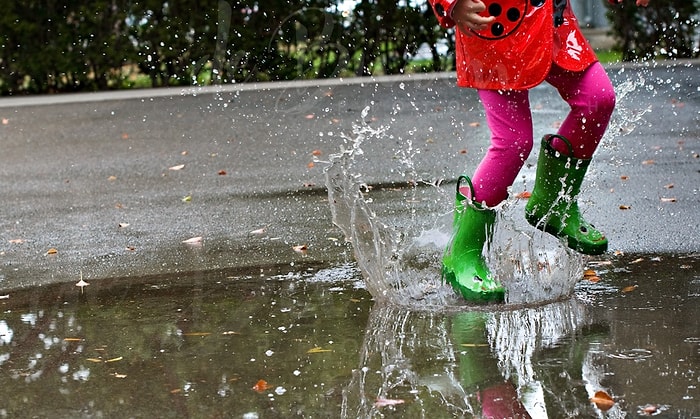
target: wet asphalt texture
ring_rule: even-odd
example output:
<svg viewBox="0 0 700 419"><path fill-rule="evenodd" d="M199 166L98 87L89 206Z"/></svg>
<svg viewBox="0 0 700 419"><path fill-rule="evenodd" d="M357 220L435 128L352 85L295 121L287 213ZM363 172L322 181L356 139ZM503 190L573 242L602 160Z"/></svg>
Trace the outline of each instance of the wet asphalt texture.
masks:
<svg viewBox="0 0 700 419"><path fill-rule="evenodd" d="M386 129L383 137L366 141L362 147L369 158L358 167L366 183L408 187L407 178L395 165L403 149L412 148L411 162L419 179L450 185L461 172L472 173L488 145L488 132L475 91L455 87L454 73L405 76L149 90L0 99L0 290L79 280L81 275L88 281L221 270L258 272L283 267L331 266L352 260L352 251L332 222L325 189L323 168L330 155L337 153L362 119L362 110L369 107L365 121L370 127ZM618 93L618 106L608 134L595 156L581 199L587 218L608 234L611 258L615 252L650 254L691 254L700 252L700 76L697 61L669 65L607 67ZM553 131L566 114L566 104L549 85L541 85L530 92L536 138ZM514 191L531 187L539 144L538 140Z"/></svg>

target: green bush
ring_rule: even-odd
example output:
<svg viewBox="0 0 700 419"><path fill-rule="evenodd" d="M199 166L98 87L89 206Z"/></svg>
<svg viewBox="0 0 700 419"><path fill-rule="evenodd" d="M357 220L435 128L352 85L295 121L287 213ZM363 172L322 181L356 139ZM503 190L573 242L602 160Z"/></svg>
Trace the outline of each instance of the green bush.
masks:
<svg viewBox="0 0 700 419"><path fill-rule="evenodd" d="M622 61L649 60L660 58L694 58L700 56L700 47L698 43L700 8L700 0L652 0L647 8L637 7L634 0L626 0L621 4L611 5L606 2L608 9L607 16L611 24L613 37L616 41L616 49L622 52Z"/></svg>

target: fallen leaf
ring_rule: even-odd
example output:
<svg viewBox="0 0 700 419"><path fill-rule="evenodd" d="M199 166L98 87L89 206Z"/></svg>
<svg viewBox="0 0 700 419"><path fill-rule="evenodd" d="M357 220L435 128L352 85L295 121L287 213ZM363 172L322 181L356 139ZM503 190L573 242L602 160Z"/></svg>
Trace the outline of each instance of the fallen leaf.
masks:
<svg viewBox="0 0 700 419"><path fill-rule="evenodd" d="M9 120L6 118L2 118L2 125L7 125L9 124Z"/></svg>
<svg viewBox="0 0 700 419"><path fill-rule="evenodd" d="M378 398L375 403L375 407L379 408L389 406L393 406L405 403L406 402L402 399L392 399Z"/></svg>
<svg viewBox="0 0 700 419"><path fill-rule="evenodd" d="M314 119L315 115L313 114L307 114L305 117L305 119Z"/></svg>
<svg viewBox="0 0 700 419"><path fill-rule="evenodd" d="M600 282L601 278L597 276L590 276L592 277L588 277L585 279L592 283L596 283Z"/></svg>
<svg viewBox="0 0 700 419"><path fill-rule="evenodd" d="M121 136L122 139L125 140L129 138L129 134L127 133L122 133Z"/></svg>
<svg viewBox="0 0 700 419"><path fill-rule="evenodd" d="M193 237L189 239L182 241L182 243L187 244L201 244L203 240L203 237L199 236L195 237Z"/></svg>
<svg viewBox="0 0 700 419"><path fill-rule="evenodd" d="M103 361L101 359L97 358L87 358L86 361L94 363L102 363Z"/></svg>
<svg viewBox="0 0 700 419"><path fill-rule="evenodd" d="M672 183L665 185L664 188L669 189L670 189L674 188L674 184Z"/></svg>
<svg viewBox="0 0 700 419"><path fill-rule="evenodd" d="M620 205L619 209L622 210L627 210L631 209L631 206L627 205Z"/></svg>
<svg viewBox="0 0 700 419"><path fill-rule="evenodd" d="M629 176L624 175L619 178L624 181L625 181L629 180Z"/></svg>
<svg viewBox="0 0 700 419"><path fill-rule="evenodd" d="M651 165L655 164L655 161L653 160L644 160L643 162L642 160L642 165Z"/></svg>
<svg viewBox="0 0 700 419"><path fill-rule="evenodd" d="M597 391L594 396L589 400L596 405L596 407L602 411L606 411L613 407L615 403L611 396L609 396L606 392L602 391Z"/></svg>
<svg viewBox="0 0 700 419"><path fill-rule="evenodd" d="M674 197L667 198L665 197L660 198L661 202L672 203L677 202L677 199Z"/></svg>
<svg viewBox="0 0 700 419"><path fill-rule="evenodd" d="M63 341L68 342L80 342L84 340L81 338L64 338Z"/></svg>
<svg viewBox="0 0 700 419"><path fill-rule="evenodd" d="M185 156L189 154L190 153L186 150L182 151L180 154L183 156Z"/></svg>
<svg viewBox="0 0 700 419"><path fill-rule="evenodd" d="M466 154L468 153L467 149L461 149L457 152L460 154Z"/></svg>
<svg viewBox="0 0 700 419"><path fill-rule="evenodd" d="M307 353L308 354L312 354L328 352L332 352L332 350L328 349L324 349L321 347L315 347L313 348L308 350Z"/></svg>
<svg viewBox="0 0 700 419"><path fill-rule="evenodd" d="M113 175L112 175L110 176L109 176L107 180L113 182L111 181L116 181L117 179L117 177Z"/></svg>
<svg viewBox="0 0 700 419"><path fill-rule="evenodd" d="M186 196L182 198L182 202L191 202L192 198L192 197L193 196L190 195Z"/></svg>
<svg viewBox="0 0 700 419"><path fill-rule="evenodd" d="M590 269L586 269L583 274L584 278L595 276L597 276L597 274L594 270Z"/></svg>
<svg viewBox="0 0 700 419"><path fill-rule="evenodd" d="M643 259L645 258L638 258L630 262L630 264L634 264L639 263L645 260Z"/></svg>
<svg viewBox="0 0 700 419"><path fill-rule="evenodd" d="M23 239L13 239L9 240L9 243L14 244L21 244L25 242L25 240Z"/></svg>
<svg viewBox="0 0 700 419"><path fill-rule="evenodd" d="M264 227L259 229L251 231L249 234L254 235L261 235L266 233L266 228Z"/></svg>
<svg viewBox="0 0 700 419"><path fill-rule="evenodd" d="M460 345L463 347L487 347L490 346L486 343L479 344L469 343L465 343Z"/></svg>
<svg viewBox="0 0 700 419"><path fill-rule="evenodd" d="M252 388L254 391L258 392L262 392L272 387L270 385L264 380L260 379Z"/></svg>
<svg viewBox="0 0 700 419"><path fill-rule="evenodd" d="M46 254L49 255L57 254L58 252L58 250L54 248L50 248L47 252Z"/></svg>
<svg viewBox="0 0 700 419"><path fill-rule="evenodd" d="M176 388L178 389L174 389L169 392L172 394L178 394L182 392L182 389Z"/></svg>
<svg viewBox="0 0 700 419"><path fill-rule="evenodd" d="M114 373L115 378L119 378L122 379L127 377L127 375L125 374Z"/></svg>
<svg viewBox="0 0 700 419"><path fill-rule="evenodd" d="M221 176L223 176L227 175L227 174L226 170L219 170L217 174Z"/></svg>
<svg viewBox="0 0 700 419"><path fill-rule="evenodd" d="M322 151L317 149L315 150L313 150L311 154L314 156L318 156L322 155Z"/></svg>
<svg viewBox="0 0 700 419"><path fill-rule="evenodd" d="M639 286L637 285L630 285L632 286L627 286L621 289L621 292L626 293L632 292L633 291Z"/></svg>
<svg viewBox="0 0 700 419"><path fill-rule="evenodd" d="M128 223L119 223L118 226L120 228L124 228L129 227L130 224Z"/></svg>
<svg viewBox="0 0 700 419"><path fill-rule="evenodd" d="M183 333L183 336L207 336L211 335L211 332L190 332L186 333Z"/></svg>
<svg viewBox="0 0 700 419"><path fill-rule="evenodd" d="M469 127L479 127L481 125L480 122L471 122L470 124L469 122Z"/></svg>
<svg viewBox="0 0 700 419"><path fill-rule="evenodd" d="M531 192L529 191L523 191L515 195L516 199L529 199L531 196Z"/></svg>
<svg viewBox="0 0 700 419"><path fill-rule="evenodd" d="M112 358L105 361L107 363L115 362L123 360L123 357L119 356L121 357Z"/></svg>
<svg viewBox="0 0 700 419"><path fill-rule="evenodd" d="M296 245L298 246L293 246L293 250L296 252L304 255L307 254L308 248L308 246L306 245Z"/></svg>
<svg viewBox="0 0 700 419"><path fill-rule="evenodd" d="M183 169L186 166L183 164L179 164L181 165L172 166L167 169L173 171L178 171Z"/></svg>
<svg viewBox="0 0 700 419"><path fill-rule="evenodd" d="M311 169L312 168L315 166L314 162L310 162L307 164L307 168Z"/></svg>
<svg viewBox="0 0 700 419"><path fill-rule="evenodd" d="M131 246L127 246L125 249L128 251L135 251L136 249L135 247Z"/></svg>

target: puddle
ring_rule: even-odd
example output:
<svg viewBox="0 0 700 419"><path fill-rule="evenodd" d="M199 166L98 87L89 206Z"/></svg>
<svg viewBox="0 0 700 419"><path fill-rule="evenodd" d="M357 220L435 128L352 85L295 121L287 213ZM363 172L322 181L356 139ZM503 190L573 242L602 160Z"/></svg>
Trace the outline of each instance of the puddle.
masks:
<svg viewBox="0 0 700 419"><path fill-rule="evenodd" d="M10 292L0 300L0 385L6 389L0 408L1 417L254 417L447 417L479 415L493 408L488 399L516 394L520 405L534 417L604 417L588 399L597 391L606 391L616 402L606 417L622 417L653 410L664 417L694 417L700 414L700 337L698 291L700 256L628 256L589 263L601 279L597 284L583 279L577 284L574 298L537 307L496 311L418 311L375 302L365 288L354 264L325 269L296 266L294 270L218 272L185 276L97 281L83 288L67 284Z"/></svg>

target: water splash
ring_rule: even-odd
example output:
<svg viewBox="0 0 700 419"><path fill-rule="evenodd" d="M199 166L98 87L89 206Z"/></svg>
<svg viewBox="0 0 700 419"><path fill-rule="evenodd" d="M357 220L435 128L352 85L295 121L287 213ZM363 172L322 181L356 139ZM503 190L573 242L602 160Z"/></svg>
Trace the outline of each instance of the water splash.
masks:
<svg viewBox="0 0 700 419"><path fill-rule="evenodd" d="M365 121L369 110L368 106L361 112L361 123L353 125L353 134L341 136L345 143L338 154L331 155L326 170L326 181L333 220L352 244L357 263L362 273L368 290L377 301L420 309L457 308L467 305L441 279L441 257L452 233L452 210L454 195L451 187L444 187L440 183L420 180L413 163L410 144L394 161L400 165L396 171L409 178L408 189L373 190L365 183L360 168L385 163L371 162L372 157L364 153L362 147L364 142L381 139L387 131L386 127L372 128ZM580 277L583 264L580 256L570 251L558 240L523 224L523 203L514 198L502 205L495 227L494 239L486 256L487 262L496 276L502 281L507 290L506 302L511 305L536 304L562 299L572 295L575 284ZM391 206L394 211L383 211L387 206Z"/></svg>

